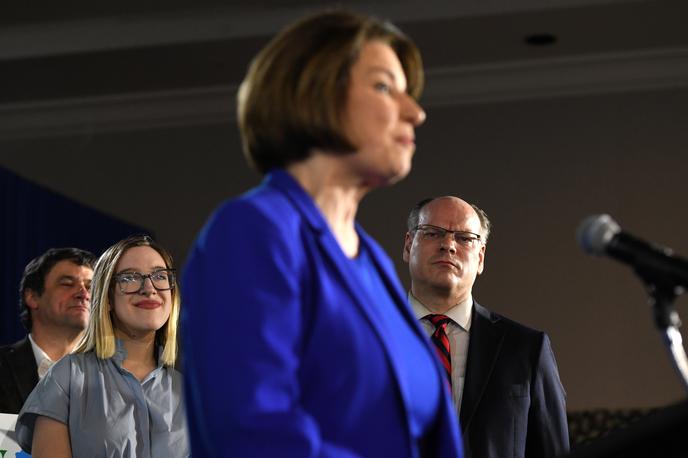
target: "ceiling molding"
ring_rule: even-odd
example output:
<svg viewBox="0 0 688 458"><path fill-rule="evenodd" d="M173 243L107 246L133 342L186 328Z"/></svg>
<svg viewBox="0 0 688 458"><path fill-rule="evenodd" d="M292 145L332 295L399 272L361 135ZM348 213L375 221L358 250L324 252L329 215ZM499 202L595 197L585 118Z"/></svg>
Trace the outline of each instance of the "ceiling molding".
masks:
<svg viewBox="0 0 688 458"><path fill-rule="evenodd" d="M209 125L234 121L234 114L236 87L210 87L206 88L118 95L0 105L0 139L48 137L71 135L85 135L111 132L145 130L180 126Z"/></svg>
<svg viewBox="0 0 688 458"><path fill-rule="evenodd" d="M423 99L424 104L430 106L457 105L567 96L602 94L676 88L688 86L688 48L659 49L619 53L615 53L493 63L460 67L430 69L426 76L426 89Z"/></svg>
<svg viewBox="0 0 688 458"><path fill-rule="evenodd" d="M679 88L688 86L688 48L650 50L636 52L497 63L449 68L434 68L427 71L427 83L422 103L426 108L560 97ZM200 125L231 123L236 119L235 113L236 85L185 90L21 103L0 105L0 139L30 138L90 134Z"/></svg>
<svg viewBox="0 0 688 458"><path fill-rule="evenodd" d="M447 1L443 0L425 0L421 9L415 1L388 0L375 2L357 1L326 3L310 0L287 2L282 0L268 6L249 2L230 2L221 7L200 3L195 8L167 11L163 8L157 12L139 13L134 12L104 15L94 15L86 18L12 23L3 24L0 28L0 59L20 59L165 45L234 39L240 37L271 36L287 24L305 15L332 5L346 6L362 12L390 19L396 22L420 22L440 19L549 10L617 4L640 3L647 0L546 0L494 0L490 1L478 0Z"/></svg>

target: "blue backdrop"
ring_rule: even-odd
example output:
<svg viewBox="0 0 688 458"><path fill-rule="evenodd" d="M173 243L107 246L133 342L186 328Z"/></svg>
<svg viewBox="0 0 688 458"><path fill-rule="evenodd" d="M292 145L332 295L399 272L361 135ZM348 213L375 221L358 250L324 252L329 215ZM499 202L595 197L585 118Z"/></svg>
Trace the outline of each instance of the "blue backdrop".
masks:
<svg viewBox="0 0 688 458"><path fill-rule="evenodd" d="M23 337L26 333L19 320L19 304L18 286L24 267L29 261L49 248L72 246L90 251L97 255L101 254L104 249L128 235L144 233L152 235L150 231L129 224L71 200L26 180L0 166L0 345L11 343Z"/></svg>

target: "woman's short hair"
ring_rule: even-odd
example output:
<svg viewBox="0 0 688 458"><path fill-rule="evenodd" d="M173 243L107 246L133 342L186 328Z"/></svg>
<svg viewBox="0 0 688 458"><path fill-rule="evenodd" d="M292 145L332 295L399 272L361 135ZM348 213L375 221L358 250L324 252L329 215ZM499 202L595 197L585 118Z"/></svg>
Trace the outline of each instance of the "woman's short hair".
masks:
<svg viewBox="0 0 688 458"><path fill-rule="evenodd" d="M91 317L85 333L79 344L75 348L74 353L80 353L94 350L97 356L102 359L110 358L114 355L116 350L115 335L112 320L116 269L119 261L124 253L130 248L144 246L150 247L160 254L169 270L174 268L171 255L160 245L147 235L134 235L118 242L106 250L100 257L96 263L91 286ZM171 291L171 309L169 318L163 327L156 331L156 344L163 347L162 354L159 356L164 365L173 366L177 356L177 331L180 309L180 293L178 284L175 279L174 287Z"/></svg>
<svg viewBox="0 0 688 458"><path fill-rule="evenodd" d="M372 40L381 40L393 49L400 61L407 80L407 92L416 99L421 95L424 79L420 53L415 44L391 23L345 11L337 10L318 13L296 22L281 32L268 43L253 60L238 93L238 118L244 152L250 164L262 174L308 158L314 147L334 153L347 154L356 150L346 137L341 127L352 65L356 62L363 45Z"/></svg>

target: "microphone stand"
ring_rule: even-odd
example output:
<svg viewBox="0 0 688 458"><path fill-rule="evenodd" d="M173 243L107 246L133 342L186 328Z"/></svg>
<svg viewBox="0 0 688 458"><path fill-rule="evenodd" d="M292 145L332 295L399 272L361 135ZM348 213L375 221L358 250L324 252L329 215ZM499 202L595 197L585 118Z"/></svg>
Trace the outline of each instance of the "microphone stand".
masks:
<svg viewBox="0 0 688 458"><path fill-rule="evenodd" d="M680 317L673 307L674 300L685 291L682 287L659 279L654 276L637 271L647 286L649 295L649 302L652 308L656 325L661 333L663 342L669 354L672 364L677 372L685 389L688 391L688 358L682 343L682 337L678 329L681 325Z"/></svg>

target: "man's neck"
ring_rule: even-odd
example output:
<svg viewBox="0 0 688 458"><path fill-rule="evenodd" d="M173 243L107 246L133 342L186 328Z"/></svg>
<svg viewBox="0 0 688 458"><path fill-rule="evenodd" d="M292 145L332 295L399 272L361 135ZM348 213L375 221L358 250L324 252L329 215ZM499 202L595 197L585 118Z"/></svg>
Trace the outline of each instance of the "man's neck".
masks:
<svg viewBox="0 0 688 458"><path fill-rule="evenodd" d="M31 336L36 345L53 361L57 361L71 351L81 338L83 332L55 332L36 325L32 326Z"/></svg>
<svg viewBox="0 0 688 458"><path fill-rule="evenodd" d="M411 292L416 299L420 302L430 311L437 314L446 314L449 310L470 299L470 291L465 294L454 294L444 291L428 290L416 287L412 283Z"/></svg>

